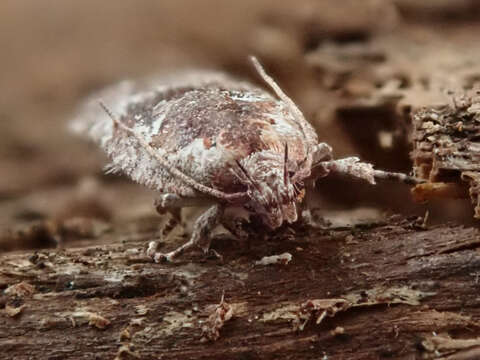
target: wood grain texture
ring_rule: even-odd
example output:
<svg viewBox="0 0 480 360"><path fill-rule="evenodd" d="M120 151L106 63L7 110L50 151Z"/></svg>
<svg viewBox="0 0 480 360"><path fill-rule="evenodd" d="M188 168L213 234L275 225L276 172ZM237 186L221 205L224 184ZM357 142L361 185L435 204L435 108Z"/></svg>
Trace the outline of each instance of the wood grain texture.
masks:
<svg viewBox="0 0 480 360"><path fill-rule="evenodd" d="M198 253L169 265L153 264L141 255L145 243L114 232L104 236L109 245L63 250L11 253L0 257L0 287L8 288L1 301L3 308L0 323L0 358L34 359L111 359L115 358L170 359L320 359L395 359L435 358L440 355L474 359L476 355L460 357L461 351L479 353L474 350L480 343L473 341L480 331L479 266L480 233L477 229L446 225L427 229L416 219L391 219L388 224L331 231L287 230L246 247L222 236L216 238L213 247L224 256L224 263L203 259ZM302 331L294 330L293 324L301 304L312 299L354 299L359 304L324 319L318 326L311 320ZM225 300L233 309L233 316L220 330L220 337L215 343L202 341L202 327L225 293ZM254 259L290 251L294 259L287 265L254 266ZM34 294L15 294L13 285L23 282L34 285ZM17 308L23 305L21 312L13 317L6 315L7 307Z"/></svg>

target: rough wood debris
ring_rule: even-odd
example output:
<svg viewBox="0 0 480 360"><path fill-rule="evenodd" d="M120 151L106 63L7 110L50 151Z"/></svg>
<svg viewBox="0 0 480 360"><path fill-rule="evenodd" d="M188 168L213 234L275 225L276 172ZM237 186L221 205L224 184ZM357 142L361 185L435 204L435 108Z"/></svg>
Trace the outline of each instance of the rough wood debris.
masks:
<svg viewBox="0 0 480 360"><path fill-rule="evenodd" d="M453 197L460 198L470 196L475 208L475 217L480 219L480 101L479 92L472 94L468 93L452 98L452 103L441 106L424 108L414 113L413 120L413 133L412 137L414 148L411 155L414 161L414 171L418 177L428 180L428 183L417 185L413 190L414 196L420 201L436 197Z"/></svg>
<svg viewBox="0 0 480 360"><path fill-rule="evenodd" d="M3 293L6 297L5 308L5 314L10 317L15 317L19 315L27 306L25 303L26 299L31 298L36 291L35 287L27 282L23 281L13 285L9 286Z"/></svg>
<svg viewBox="0 0 480 360"><path fill-rule="evenodd" d="M422 298L435 295L432 293L427 293L405 287L387 289L383 288L376 288L358 293L348 294L340 298L332 299L318 299L308 300L300 305L297 313L297 317L293 320L294 329L303 331L305 327L313 318L318 326L326 317L333 317L339 312L345 311L351 308L358 307L372 306L382 304L396 304L419 305Z"/></svg>
<svg viewBox="0 0 480 360"><path fill-rule="evenodd" d="M421 345L426 351L430 352L434 356L426 356L423 358L431 358L448 360L471 359L476 359L480 358L480 338L458 339L453 338L447 334L438 334L434 333L422 341Z"/></svg>
<svg viewBox="0 0 480 360"><path fill-rule="evenodd" d="M78 310L68 315L71 320L73 326L77 326L78 324L83 322L88 323L89 326L95 327L99 329L104 329L110 325L110 321L97 313L93 312L83 309L78 309Z"/></svg>
<svg viewBox="0 0 480 360"><path fill-rule="evenodd" d="M143 247L145 238L131 237L128 230L114 234L116 241L88 248L61 249L41 252L34 258L27 252L7 254L0 259L0 289L0 304L26 305L18 315L11 317L5 314L0 320L0 346L18 358L41 348L42 358L75 358L135 359L219 359L241 358L253 353L252 358L269 358L314 359L324 351L330 358L359 359L386 358L382 354L388 353L392 359L436 355L420 343L429 339L433 332L450 335L455 340L476 339L479 329L478 270L480 262L478 229L443 225L420 229L411 220L399 220L367 229L337 230L299 233L295 238L279 237L274 241L256 242L252 250L239 256L237 247L228 242L217 242L216 247L226 258L222 265L214 261L195 262L187 261L164 265L155 264L128 249ZM283 253L289 248L295 259L287 265L252 266L253 254ZM296 317L299 325L309 320L303 331L293 331ZM220 288L228 295L227 302L218 301L221 297ZM318 326L314 323L325 311L323 320ZM203 325L203 335L208 342L200 342ZM27 294L20 300L15 300L19 294ZM443 355L451 352L437 349ZM348 236L355 233L355 240Z"/></svg>
<svg viewBox="0 0 480 360"><path fill-rule="evenodd" d="M216 341L220 336L220 329L224 326L225 322L229 321L233 316L233 307L224 300L223 294L220 303L216 306L214 311L211 314L202 328L203 336L202 341Z"/></svg>

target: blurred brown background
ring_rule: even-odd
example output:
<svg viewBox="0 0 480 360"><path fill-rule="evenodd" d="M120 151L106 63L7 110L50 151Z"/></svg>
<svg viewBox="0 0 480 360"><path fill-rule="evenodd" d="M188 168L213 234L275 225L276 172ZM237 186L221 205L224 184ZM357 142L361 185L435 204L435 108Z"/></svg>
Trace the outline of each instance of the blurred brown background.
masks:
<svg viewBox="0 0 480 360"><path fill-rule="evenodd" d="M224 1L202 0L151 1L147 0L95 1L60 0L45 2L21 0L4 0L0 5L0 250L49 246L54 243L59 228L81 240L93 236L113 222L136 228L145 222L152 226L158 221L152 205L155 194L122 178L102 175L105 157L94 146L69 134L65 126L81 99L96 89L121 79L142 76L179 67L204 67L222 69L255 82L260 82L247 60L247 54L256 54L272 74L298 104L318 131L320 139L332 144L336 157L356 154L382 168L410 172L408 132L409 114L414 108L447 101L443 89L470 86L480 79L478 68L478 17L480 5L474 1L322 1L306 0L284 1ZM317 201L324 212L362 208L361 213L375 217L384 212L423 215L428 206L411 203L407 186L395 184L383 184L373 187L346 179L331 178L318 183ZM428 205L432 221L471 222L472 209L467 201L444 201Z"/></svg>

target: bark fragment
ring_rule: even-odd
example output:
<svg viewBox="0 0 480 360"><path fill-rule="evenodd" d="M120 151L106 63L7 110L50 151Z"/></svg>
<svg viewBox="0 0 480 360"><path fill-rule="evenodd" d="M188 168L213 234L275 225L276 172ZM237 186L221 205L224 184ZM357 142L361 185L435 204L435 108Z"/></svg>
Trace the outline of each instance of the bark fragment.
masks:
<svg viewBox="0 0 480 360"><path fill-rule="evenodd" d="M220 336L220 329L224 326L225 322L229 321L233 316L233 307L224 300L224 296L222 294L222 299L215 309L209 317L206 323L202 328L204 338L202 338L202 341L216 341Z"/></svg>
<svg viewBox="0 0 480 360"><path fill-rule="evenodd" d="M475 217L480 219L480 200L479 196L480 176L480 100L476 94L466 93L452 98L452 103L437 107L429 107L418 110L413 115L413 129L412 138L414 147L411 155L414 162L414 170L418 177L428 180L429 184L419 185L414 189L415 198L422 200L437 197L457 198L470 196L475 208Z"/></svg>

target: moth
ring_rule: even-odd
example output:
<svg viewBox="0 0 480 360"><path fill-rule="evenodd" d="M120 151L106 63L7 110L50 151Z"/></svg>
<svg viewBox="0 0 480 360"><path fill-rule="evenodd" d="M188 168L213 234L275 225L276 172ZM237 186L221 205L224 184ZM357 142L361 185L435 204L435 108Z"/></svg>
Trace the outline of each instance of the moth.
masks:
<svg viewBox="0 0 480 360"><path fill-rule="evenodd" d="M156 262L172 260L183 252L197 246L208 252L210 244L210 233L219 223L239 238L243 236L241 223L253 217L268 229L275 229L286 223L294 223L303 215L308 216L308 211L302 212L302 204L308 202L308 193L318 179L334 172L362 179L374 184L376 179L392 179L415 184L417 180L404 174L375 170L371 164L362 162L356 157L333 160L331 147L326 143L320 142L314 129L296 105L267 73L255 57L250 57L251 62L261 78L273 91L274 95L264 89L220 72L200 70L175 73L163 77L140 81L125 81L99 92L88 99L71 123L73 130L88 136L99 144L112 160L107 171L122 172L135 181L159 192L155 205L159 212L169 211L177 216L182 207L208 205L208 209L196 220L189 242L167 253L157 252L155 242L151 243L147 252Z"/></svg>

